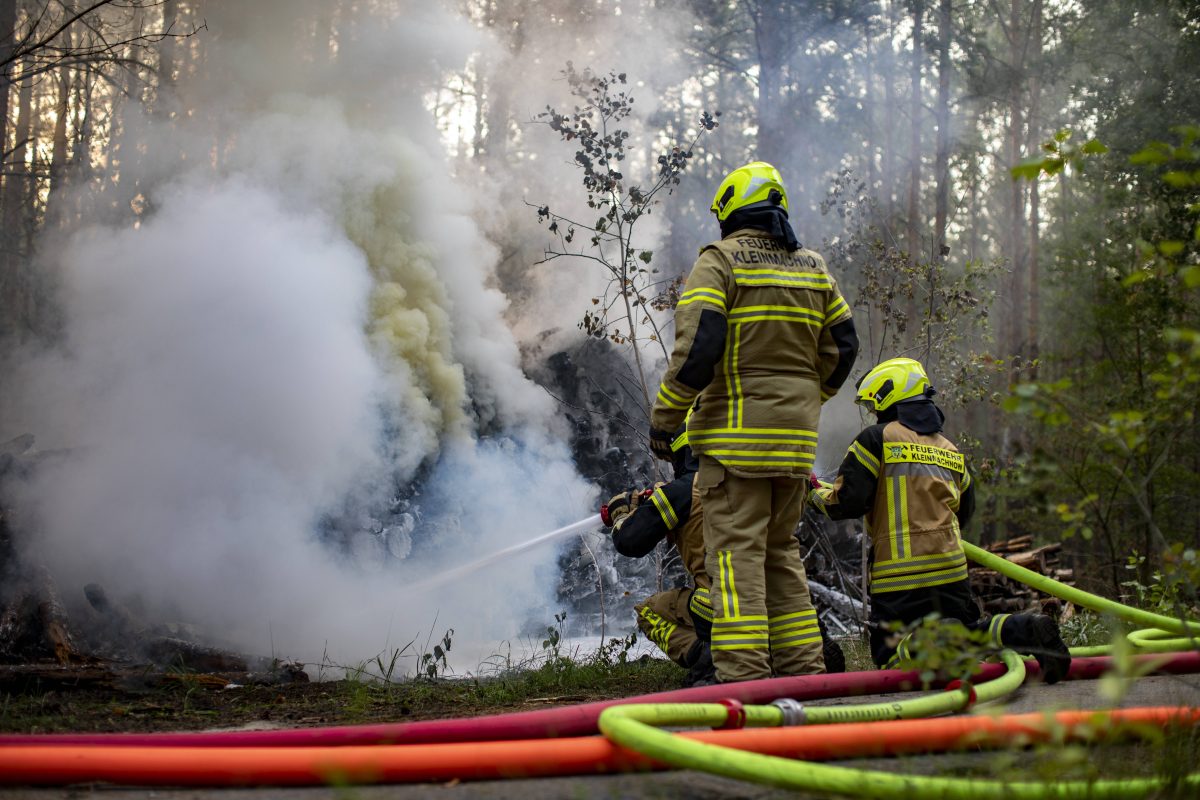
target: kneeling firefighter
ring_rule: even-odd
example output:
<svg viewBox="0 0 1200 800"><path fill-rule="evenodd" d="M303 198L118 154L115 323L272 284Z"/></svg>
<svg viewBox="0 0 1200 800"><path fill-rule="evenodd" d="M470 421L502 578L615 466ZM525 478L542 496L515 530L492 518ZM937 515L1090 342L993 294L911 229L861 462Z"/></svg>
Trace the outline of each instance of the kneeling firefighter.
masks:
<svg viewBox="0 0 1200 800"><path fill-rule="evenodd" d="M677 548L684 568L690 577L690 586L656 593L635 606L638 628L673 661L689 670L687 685L704 685L716 682L710 647L713 615L710 594L712 582L705 568L705 550L703 538L703 511L695 481L699 462L686 443L686 434L682 427L672 445L674 480L639 492L632 490L615 495L600 509L604 523L611 526L614 545L619 554L639 559L651 553L664 538ZM846 666L840 646L827 635L819 618L814 614L812 635L821 637L826 671L843 672Z"/></svg>
<svg viewBox="0 0 1200 800"><path fill-rule="evenodd" d="M883 362L866 374L857 386L856 402L876 414L877 423L863 430L851 444L833 483L819 485L809 495L808 502L833 520L864 517L871 542L870 597L870 636L873 661L880 667L903 666L910 655L907 636L898 641L889 628L914 623L932 614L961 622L968 630L985 633L992 645L1036 656L1046 683L1054 683L1064 677L1072 661L1054 620L1045 614L982 614L971 593L961 531L971 518L975 504L974 484L963 455L942 432L944 415L932 399L935 393L921 364L913 359L897 358Z"/></svg>

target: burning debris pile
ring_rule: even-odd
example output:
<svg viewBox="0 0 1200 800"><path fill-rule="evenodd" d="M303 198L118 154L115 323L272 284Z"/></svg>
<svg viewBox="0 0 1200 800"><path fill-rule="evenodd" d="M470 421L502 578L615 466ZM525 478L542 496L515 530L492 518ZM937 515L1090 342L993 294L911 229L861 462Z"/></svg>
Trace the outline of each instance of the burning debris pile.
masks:
<svg viewBox="0 0 1200 800"><path fill-rule="evenodd" d="M800 544L813 601L827 630L835 637L859 634L865 622L867 610L864 601L867 594L862 580L866 538L860 522L854 521L835 522L807 508L797 534Z"/></svg>
<svg viewBox="0 0 1200 800"><path fill-rule="evenodd" d="M283 663L268 658L243 655L217 645L194 626L186 623L147 623L126 606L111 598L103 587L94 583L81 587L77 597L65 596L43 565L23 560L15 539L8 506L0 502L0 691L44 690L55 687L155 685L186 679L216 686L308 682L302 664ZM34 437L27 435L0 444L0 481L28 476L42 459L54 456L34 450Z"/></svg>
<svg viewBox="0 0 1200 800"><path fill-rule="evenodd" d="M607 340L576 337L556 351L542 344L528 346L522 354L530 376L556 398L561 412L570 425L569 437L575 469L600 487L600 503L618 492L653 485L657 480L670 480L670 469L652 459L641 433L648 427L648 418L631 418L626 409L642 407L636 400L636 380L626 360ZM610 632L627 627L635 618L632 606L646 597L686 577L676 553L661 544L655 558L633 559L619 555L606 535L583 538L561 551L557 600L571 610L572 633ZM558 340L553 330L541 337L541 343Z"/></svg>

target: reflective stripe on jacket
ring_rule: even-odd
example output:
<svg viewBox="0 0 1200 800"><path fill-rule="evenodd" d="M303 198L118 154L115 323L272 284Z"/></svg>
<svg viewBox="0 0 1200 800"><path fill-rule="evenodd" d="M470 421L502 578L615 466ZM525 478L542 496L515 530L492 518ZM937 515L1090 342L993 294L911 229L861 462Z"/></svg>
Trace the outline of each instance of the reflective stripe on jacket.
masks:
<svg viewBox="0 0 1200 800"><path fill-rule="evenodd" d="M621 555L639 558L648 555L664 537L679 550L684 568L692 578L694 586L707 589L713 585L705 569L705 550L703 538L703 514L694 480L696 473L689 473L667 484L656 487L648 500L642 502L613 535L614 546Z"/></svg>
<svg viewBox="0 0 1200 800"><path fill-rule="evenodd" d="M745 229L703 248L686 284L675 314L676 339L671 359L655 401L651 422L654 429L675 430L699 394L699 400L688 422L688 441L694 451L711 456L734 474L749 476L804 476L810 472L816 450L820 402L837 391L857 348L850 309L818 253L803 249L789 253L776 239L761 231Z"/></svg>
<svg viewBox="0 0 1200 800"><path fill-rule="evenodd" d="M815 490L815 502L830 518L841 519L864 515L872 546L871 593L894 592L940 585L967 579L967 562L961 543L960 526L967 522L974 505L972 480L963 456L942 433L920 434L895 421L867 428L852 442L832 487Z"/></svg>

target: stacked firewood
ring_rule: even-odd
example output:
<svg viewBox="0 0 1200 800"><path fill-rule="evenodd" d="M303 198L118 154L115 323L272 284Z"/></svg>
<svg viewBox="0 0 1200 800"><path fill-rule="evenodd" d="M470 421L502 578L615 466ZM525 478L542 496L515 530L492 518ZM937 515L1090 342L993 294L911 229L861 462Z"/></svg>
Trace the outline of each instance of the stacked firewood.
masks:
<svg viewBox="0 0 1200 800"><path fill-rule="evenodd" d="M972 564L969 571L972 587L987 613L1015 613L1033 611L1058 611L1058 602L1045 594L987 568ZM991 544L986 549L1022 567L1070 585L1074 585L1074 570L1060 566L1062 542L1054 543L1034 548L1032 535L1024 535L1011 539Z"/></svg>

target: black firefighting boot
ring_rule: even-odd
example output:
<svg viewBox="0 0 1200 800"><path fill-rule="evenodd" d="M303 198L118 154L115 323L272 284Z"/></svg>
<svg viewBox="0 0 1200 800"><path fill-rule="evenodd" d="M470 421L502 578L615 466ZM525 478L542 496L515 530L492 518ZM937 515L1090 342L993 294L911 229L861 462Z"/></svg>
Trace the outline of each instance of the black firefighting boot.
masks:
<svg viewBox="0 0 1200 800"><path fill-rule="evenodd" d="M994 619L989 628L994 637L998 634L998 644L1013 649L1019 653L1033 655L1039 664L1043 680L1047 684L1054 684L1066 677L1071 664L1070 652L1062 638L1056 621L1046 614L1014 614L1010 615L996 615L1002 619Z"/></svg>
<svg viewBox="0 0 1200 800"><path fill-rule="evenodd" d="M712 660L710 643L699 639L687 654L686 660L689 670L686 681L686 687L715 685L717 681L715 667Z"/></svg>
<svg viewBox="0 0 1200 800"><path fill-rule="evenodd" d="M844 653L839 643L830 636L822 619L818 616L819 629L822 639L823 659L826 673L843 673L846 669L846 662Z"/></svg>

